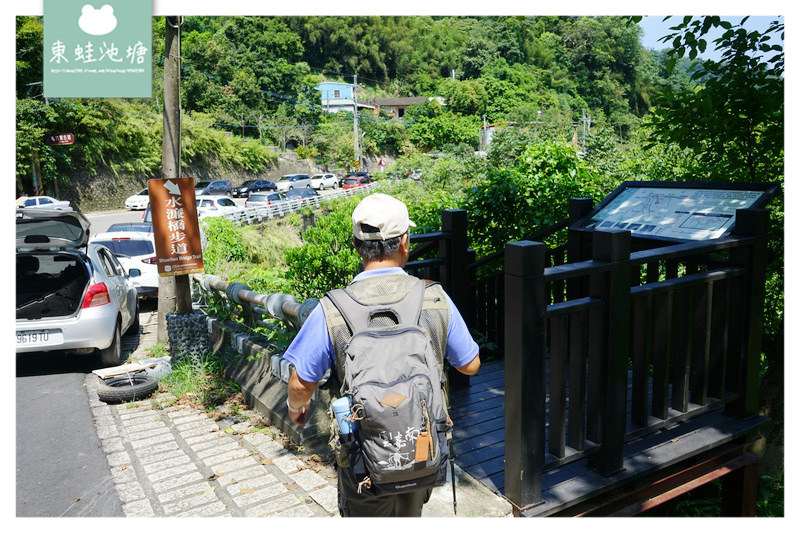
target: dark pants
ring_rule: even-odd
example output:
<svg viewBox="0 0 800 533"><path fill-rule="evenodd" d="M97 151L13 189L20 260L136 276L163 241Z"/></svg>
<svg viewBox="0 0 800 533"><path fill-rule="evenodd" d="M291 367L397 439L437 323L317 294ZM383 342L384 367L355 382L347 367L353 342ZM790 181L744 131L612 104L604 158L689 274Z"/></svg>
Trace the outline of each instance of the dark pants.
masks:
<svg viewBox="0 0 800 533"><path fill-rule="evenodd" d="M357 488L359 480L354 479L351 468L337 467L339 505L339 509L341 517L420 517L423 505L427 502L432 492L431 488L404 494L385 496L376 496L371 489L364 489L362 493L358 495Z"/></svg>

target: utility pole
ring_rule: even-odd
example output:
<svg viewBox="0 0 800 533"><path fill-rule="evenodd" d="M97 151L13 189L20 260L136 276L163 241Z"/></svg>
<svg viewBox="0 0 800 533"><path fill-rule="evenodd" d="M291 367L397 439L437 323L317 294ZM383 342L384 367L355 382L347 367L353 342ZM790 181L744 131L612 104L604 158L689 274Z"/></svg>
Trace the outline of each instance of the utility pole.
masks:
<svg viewBox="0 0 800 533"><path fill-rule="evenodd" d="M358 123L358 110L356 98L357 84L357 74L353 74L354 79L352 95L353 97L353 104L354 110L353 114L354 122L354 160L358 162L359 167L360 169L360 153L359 146Z"/></svg>
<svg viewBox="0 0 800 533"><path fill-rule="evenodd" d="M164 95L162 154L162 177L167 179L180 177L181 132L180 87L180 28L182 17L167 16L165 20ZM188 275L159 276L157 342L167 341L167 328L166 317L167 313L188 314L192 311L190 286Z"/></svg>

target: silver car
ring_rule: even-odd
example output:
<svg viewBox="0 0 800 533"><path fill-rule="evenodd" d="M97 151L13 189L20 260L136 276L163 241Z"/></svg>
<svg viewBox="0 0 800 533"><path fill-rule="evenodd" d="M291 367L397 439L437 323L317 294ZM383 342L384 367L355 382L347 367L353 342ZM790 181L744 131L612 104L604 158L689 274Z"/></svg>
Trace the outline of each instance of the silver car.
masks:
<svg viewBox="0 0 800 533"><path fill-rule="evenodd" d="M109 249L102 245L88 244L90 223L85 216L77 212L16 210L16 350L18 354L43 351L64 351L84 354L98 351L102 366L115 366L121 364L121 335L130 328L138 328L138 314L137 291L126 271ZM132 269L130 275L140 275L139 271Z"/></svg>
<svg viewBox="0 0 800 533"><path fill-rule="evenodd" d="M276 183L278 192L286 192L290 190L297 189L311 188L312 184L311 177L306 174L294 174L282 176L278 182Z"/></svg>
<svg viewBox="0 0 800 533"><path fill-rule="evenodd" d="M285 204L287 200L284 194L275 192L267 192L265 193L261 192L251 194L249 198L245 202L245 207L248 208L256 207L275 206Z"/></svg>

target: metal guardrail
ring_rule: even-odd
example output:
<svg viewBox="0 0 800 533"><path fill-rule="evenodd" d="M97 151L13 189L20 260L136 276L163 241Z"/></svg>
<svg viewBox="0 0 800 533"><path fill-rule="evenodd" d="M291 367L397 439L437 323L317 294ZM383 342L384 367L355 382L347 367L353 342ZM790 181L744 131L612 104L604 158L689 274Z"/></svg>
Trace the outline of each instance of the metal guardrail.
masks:
<svg viewBox="0 0 800 533"><path fill-rule="evenodd" d="M280 319L295 328L299 329L320 301L312 297L300 303L294 296L282 293L261 294L253 291L245 284L236 282L228 283L216 276L199 274L193 274L192 278L207 292L214 290L221 293L234 302L250 310L254 317L268 317ZM274 327L260 318L255 318L255 323L261 326L270 328Z"/></svg>
<svg viewBox="0 0 800 533"><path fill-rule="evenodd" d="M323 197L306 198L290 200L273 205L245 208L238 211L221 215L221 217L229 219L238 225L245 224L251 224L260 222L278 217L282 217L289 213L297 211L305 207L320 208L320 201L345 197L372 191L378 187L378 183L374 182L363 186L351 189L343 190L339 190Z"/></svg>

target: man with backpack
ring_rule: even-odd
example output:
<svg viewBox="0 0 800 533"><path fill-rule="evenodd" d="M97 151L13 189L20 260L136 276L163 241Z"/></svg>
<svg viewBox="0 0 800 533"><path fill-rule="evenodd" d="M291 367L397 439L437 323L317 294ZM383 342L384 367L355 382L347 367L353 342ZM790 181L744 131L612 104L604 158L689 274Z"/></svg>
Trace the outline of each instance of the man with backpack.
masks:
<svg viewBox="0 0 800 533"><path fill-rule="evenodd" d="M288 388L288 413L294 423L304 426L314 391L328 369L340 398L333 405L337 418L332 424L332 443L336 451L340 515L345 516L419 516L434 487L444 484L449 456L448 435L452 425L446 409L444 360L464 374L474 375L480 367L479 350L456 307L439 284L409 276L403 269L410 253L409 227L414 227L404 203L380 192L364 198L352 212L353 243L365 267L346 288L329 291L310 315L283 357L294 365ZM337 408L343 402L346 407L343 412Z"/></svg>

